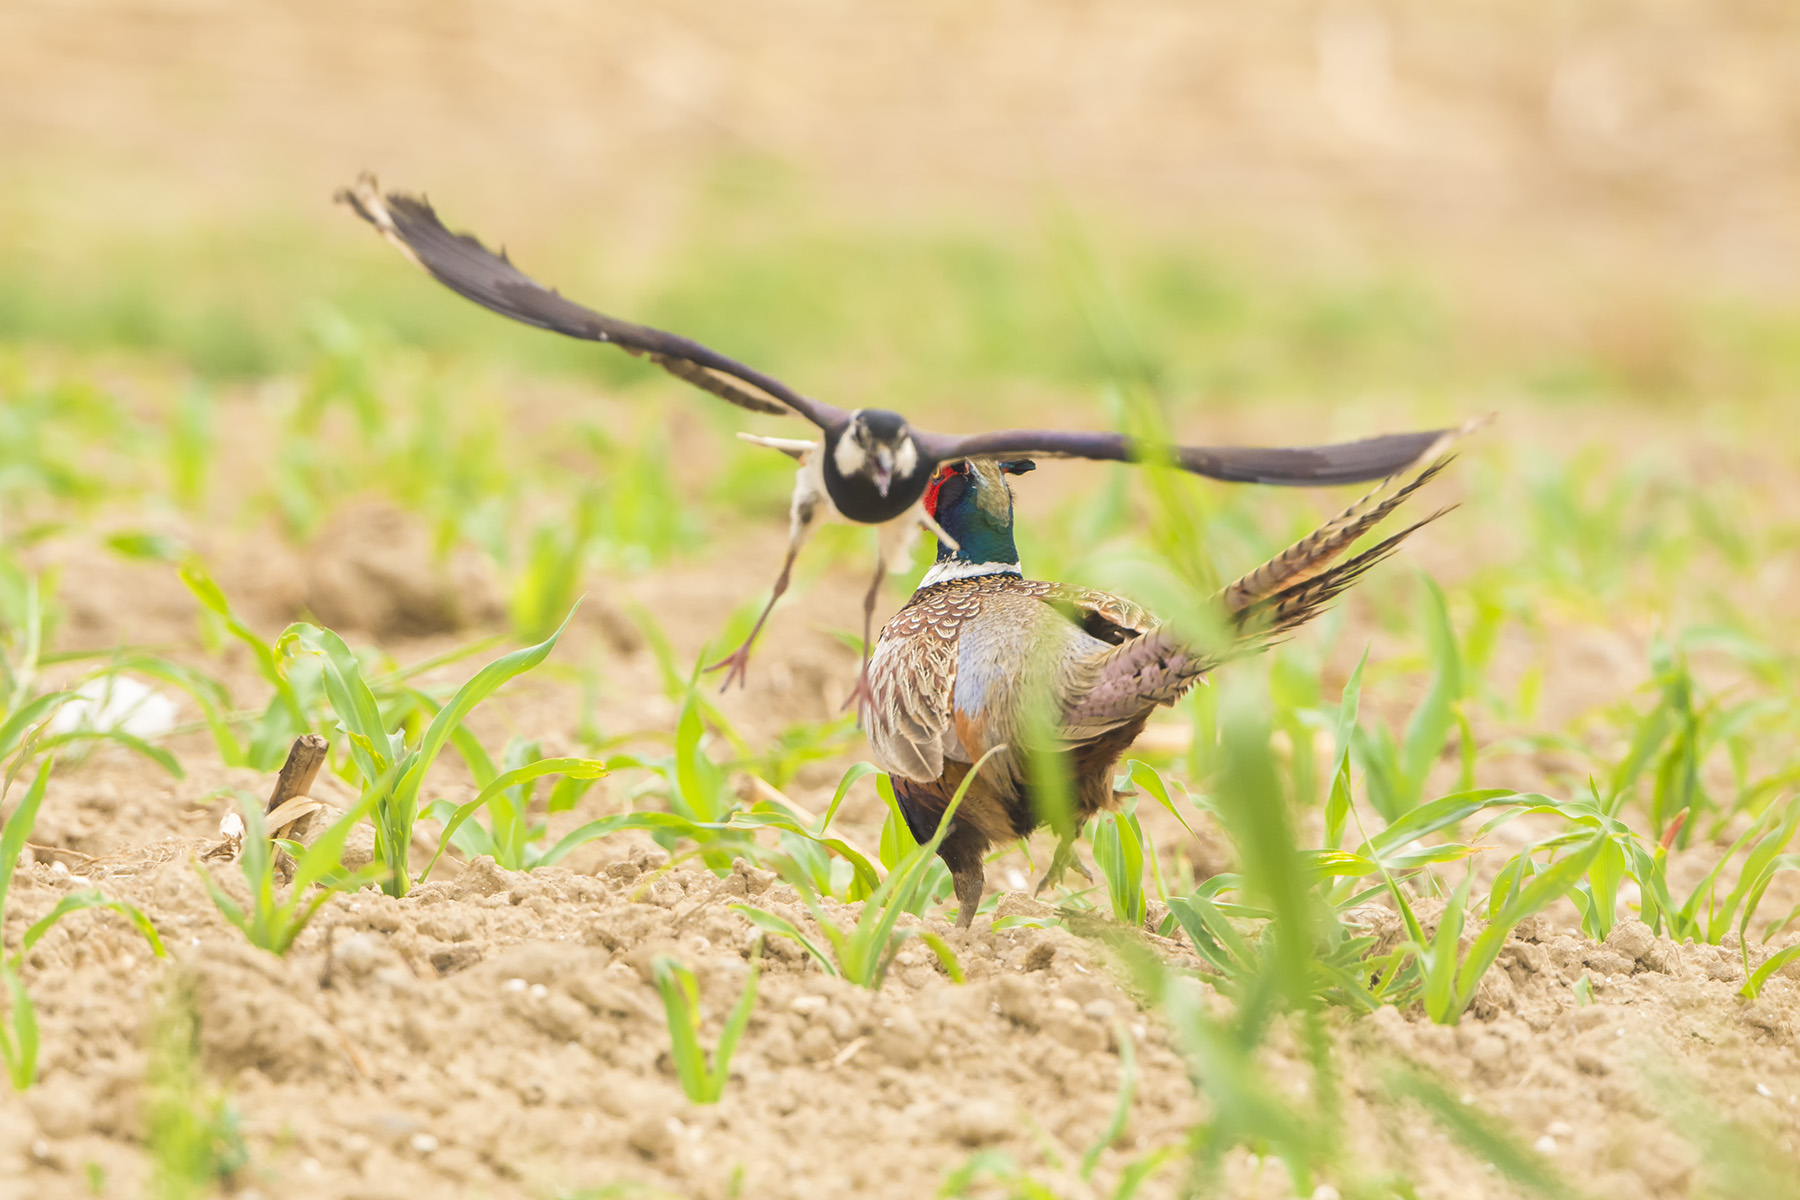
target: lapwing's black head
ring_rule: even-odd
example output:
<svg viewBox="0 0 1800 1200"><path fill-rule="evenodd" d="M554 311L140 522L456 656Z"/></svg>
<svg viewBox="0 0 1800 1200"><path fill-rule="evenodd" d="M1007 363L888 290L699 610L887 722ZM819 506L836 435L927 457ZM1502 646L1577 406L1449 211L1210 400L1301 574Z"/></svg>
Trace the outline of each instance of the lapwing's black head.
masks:
<svg viewBox="0 0 1800 1200"><path fill-rule="evenodd" d="M904 417L888 410L864 409L853 412L843 428L826 432L826 451L822 468L828 493L839 511L850 520L868 523L882 523L904 514L922 496L938 465L916 443Z"/></svg>

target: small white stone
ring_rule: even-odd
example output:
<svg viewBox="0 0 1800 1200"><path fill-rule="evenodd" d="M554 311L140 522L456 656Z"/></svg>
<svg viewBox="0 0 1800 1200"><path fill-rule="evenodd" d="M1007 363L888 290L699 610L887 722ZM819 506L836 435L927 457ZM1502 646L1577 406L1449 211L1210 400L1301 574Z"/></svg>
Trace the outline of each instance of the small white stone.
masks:
<svg viewBox="0 0 1800 1200"><path fill-rule="evenodd" d="M1767 1085L1760 1082L1756 1084L1755 1089L1758 1094L1766 1098L1773 1098L1774 1093Z"/></svg>
<svg viewBox="0 0 1800 1200"><path fill-rule="evenodd" d="M1335 1186L1328 1184L1319 1184L1312 1193L1311 1200L1341 1200L1341 1194Z"/></svg>
<svg viewBox="0 0 1800 1200"><path fill-rule="evenodd" d="M1566 1122L1558 1120L1549 1124L1546 1131L1550 1136L1558 1138L1571 1138L1575 1132L1574 1126Z"/></svg>
<svg viewBox="0 0 1800 1200"><path fill-rule="evenodd" d="M418 1154L427 1155L434 1153L439 1145L438 1139L433 1135L426 1133L418 1133L413 1136L410 1141L411 1148Z"/></svg>
<svg viewBox="0 0 1800 1200"><path fill-rule="evenodd" d="M1550 1155L1557 1153L1558 1145L1556 1139L1548 1134L1541 1136L1534 1142L1533 1147L1539 1154Z"/></svg>
<svg viewBox="0 0 1800 1200"><path fill-rule="evenodd" d="M1473 1105L1475 1101L1475 1097L1470 1093L1465 1093L1460 1096L1460 1103L1466 1106Z"/></svg>
<svg viewBox="0 0 1800 1200"><path fill-rule="evenodd" d="M522 978L515 977L507 980L503 983L502 988L503 992L511 994L521 993L525 991L527 986L526 981Z"/></svg>
<svg viewBox="0 0 1800 1200"><path fill-rule="evenodd" d="M300 1165L302 1173L309 1176L316 1176L323 1172L322 1164L315 1158L309 1156L302 1159Z"/></svg>
<svg viewBox="0 0 1800 1200"><path fill-rule="evenodd" d="M534 999L542 999L548 995L548 989L546 985L539 983L537 984L532 984L529 989L529 995Z"/></svg>
<svg viewBox="0 0 1800 1200"><path fill-rule="evenodd" d="M789 1003L790 1010L801 1015L810 1015L822 1011L827 1005L828 1001L822 996L804 994L794 997ZM996 1004L995 1011L999 1010Z"/></svg>

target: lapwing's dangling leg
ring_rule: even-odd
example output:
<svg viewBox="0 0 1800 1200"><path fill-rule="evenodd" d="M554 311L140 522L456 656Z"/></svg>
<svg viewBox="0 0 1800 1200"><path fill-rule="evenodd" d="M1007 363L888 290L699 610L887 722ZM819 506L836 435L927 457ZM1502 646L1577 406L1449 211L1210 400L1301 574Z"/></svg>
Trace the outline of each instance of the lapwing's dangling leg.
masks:
<svg viewBox="0 0 1800 1200"><path fill-rule="evenodd" d="M790 538L782 569L774 585L771 596L744 642L731 654L705 668L708 673L730 668L719 691L724 692L735 682L741 684L746 675L751 650L775 604L788 588L794 563L801 548L817 524L821 514L822 500L808 467L804 463L796 475L796 484L790 511Z"/></svg>
<svg viewBox="0 0 1800 1200"><path fill-rule="evenodd" d="M862 647L861 666L857 683L843 707L847 711L854 706L860 717L863 705L872 699L869 683L869 665L872 641L872 622L874 609L879 598L881 587L889 571L889 564L886 556L878 553L876 570L864 599L863 613L864 619L864 635Z"/></svg>

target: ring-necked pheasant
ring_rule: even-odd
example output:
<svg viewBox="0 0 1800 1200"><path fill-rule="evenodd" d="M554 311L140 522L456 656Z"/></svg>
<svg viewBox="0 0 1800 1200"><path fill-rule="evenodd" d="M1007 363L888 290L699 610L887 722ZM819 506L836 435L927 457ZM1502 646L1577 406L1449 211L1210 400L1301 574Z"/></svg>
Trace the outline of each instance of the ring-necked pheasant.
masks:
<svg viewBox="0 0 1800 1200"><path fill-rule="evenodd" d="M954 879L961 927L970 925L984 890L983 860L990 844L1026 836L1045 821L1027 785L1022 740L1028 736L1033 704L1048 703L1056 731L1054 750L1063 756L1072 792L1074 828L1062 839L1039 891L1074 860L1072 840L1087 818L1113 804L1112 771L1157 706L1172 704L1222 661L1258 651L1312 617L1415 531L1444 513L1442 509L1346 560L1344 554L1447 463L1448 434L1410 478L1398 474L1297 543L1219 592L1213 601L1236 640L1227 648L1207 650L1186 641L1135 604L1107 593L1023 578L1014 540L1012 494L1004 475L1031 469L1030 462L949 462L924 493L924 505L957 542L939 545L938 557L907 605L884 627L870 665L866 732L879 764L890 773L899 805L915 838L926 842L971 766L993 747L1007 746L984 766L967 793L939 850Z"/></svg>
<svg viewBox="0 0 1800 1200"><path fill-rule="evenodd" d="M822 517L881 526L876 574L865 599L865 656L880 583L908 549L917 525L941 535L919 503L940 462L1030 456L1135 461L1144 456L1142 446L1118 433L1010 430L970 435L939 434L913 427L901 413L876 409L848 410L807 397L773 377L684 337L598 313L541 285L471 235L450 232L424 198L383 192L372 175L336 196L441 284L485 308L523 323L577 338L616 345L693 385L750 412L800 416L818 427L818 437L807 441L749 437L800 459L790 513L790 539L783 567L753 632L737 650L707 669L728 669L724 687L745 677L750 650L776 600L785 592L798 551ZM1380 479L1416 459L1442 432L1424 431L1311 447L1174 447L1161 453L1181 469L1225 481L1307 487Z"/></svg>

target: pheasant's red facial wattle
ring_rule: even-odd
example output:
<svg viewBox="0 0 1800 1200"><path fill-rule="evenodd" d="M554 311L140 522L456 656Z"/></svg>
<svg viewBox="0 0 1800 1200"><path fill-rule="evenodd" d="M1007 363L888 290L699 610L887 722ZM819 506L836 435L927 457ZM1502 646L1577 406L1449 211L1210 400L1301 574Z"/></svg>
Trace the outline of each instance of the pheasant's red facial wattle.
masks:
<svg viewBox="0 0 1800 1200"><path fill-rule="evenodd" d="M927 514L936 519L938 502L940 489L944 482L955 475L964 474L967 464L960 462L943 465L929 482L922 498L922 506Z"/></svg>

